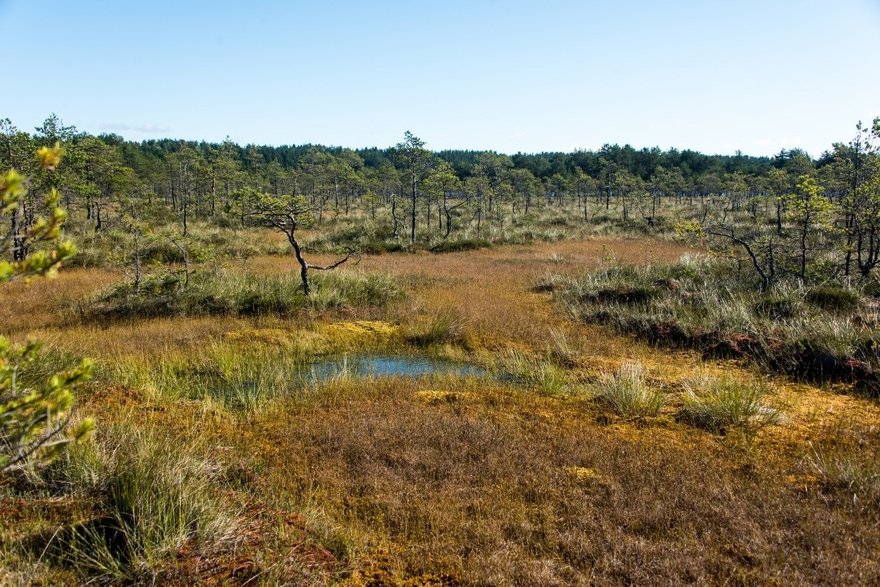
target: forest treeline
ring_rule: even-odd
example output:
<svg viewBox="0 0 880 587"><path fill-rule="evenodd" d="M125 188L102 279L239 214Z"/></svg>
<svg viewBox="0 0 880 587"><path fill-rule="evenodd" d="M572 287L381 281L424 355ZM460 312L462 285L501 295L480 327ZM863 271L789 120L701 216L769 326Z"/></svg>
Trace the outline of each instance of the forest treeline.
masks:
<svg viewBox="0 0 880 587"><path fill-rule="evenodd" d="M679 229L741 249L765 289L783 272L805 278L820 268L823 276L869 274L880 261L880 209L878 152L872 144L880 132L880 121L870 127L859 124L851 141L837 143L815 160L802 150L788 150L771 157L708 155L689 150L635 149L631 146L607 145L596 151L505 155L487 151L446 150L432 153L421 139L407 132L402 142L392 148L353 149L315 145L267 146L170 140L128 141L115 134L91 135L66 125L54 114L31 133L19 130L7 119L0 122L0 166L21 170L30 180L31 203L25 202L14 215L11 235L22 234L33 220L40 194L56 188L74 223L100 232L111 222L179 225L184 238L193 220L243 226L255 222L247 207L260 196L296 198L295 212L319 223L356 212L387 240L413 243L462 236L482 238L489 231L536 221L535 213L548 210L566 211L586 224L602 220ZM38 147L61 144L65 154L57 170L47 172L32 155ZM24 257L27 250L13 246L14 255Z"/></svg>

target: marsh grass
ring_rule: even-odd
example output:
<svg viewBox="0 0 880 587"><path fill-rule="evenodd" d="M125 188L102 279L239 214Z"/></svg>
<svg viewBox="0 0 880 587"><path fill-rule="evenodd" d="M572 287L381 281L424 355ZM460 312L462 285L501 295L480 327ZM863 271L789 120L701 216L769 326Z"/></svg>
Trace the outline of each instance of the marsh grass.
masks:
<svg viewBox="0 0 880 587"><path fill-rule="evenodd" d="M111 361L99 373L103 380L136 389L155 402L172 402L180 400L214 401L234 411L257 412L281 397L287 402L298 402L310 393L316 393L337 381L362 380L366 386L372 378L368 373L365 377L356 370L358 356L372 352L408 356L408 348L394 327L385 323L360 321L329 324L316 331L273 332L264 334L279 338L267 344L252 344L261 331L245 335L252 343L244 345L237 335L231 342L217 342L200 349L199 353L170 351L159 357L122 357ZM461 352L453 352L455 347L436 347L435 358L461 362ZM558 389L559 385L550 377L561 377L560 370L547 370L537 381L548 388ZM324 364L316 374L310 366L319 357L333 364L329 371ZM349 352L357 355L349 361ZM442 372L431 377L443 377Z"/></svg>
<svg viewBox="0 0 880 587"><path fill-rule="evenodd" d="M366 387L357 382L337 383L339 396L315 395L309 404L278 406L279 412L259 415L259 425L285 446L268 455L267 482L302 512L317 508L330 533L326 539L336 554L356 557L354 577L368 579L379 566L397 580L379 584L418 584L414 576L447 575L449 584L567 585L583 583L588 576L610 583L717 584L748 574L760 583L795 576L808 584L824 577L852 578L860 572L851 565L866 563L875 572L869 548L879 539L860 521L858 535L848 525L858 514L845 509L830 508L820 495L793 493L775 467L742 467L741 454L728 451L713 437L672 427L596 426L579 402L535 393L533 389L481 382L450 382L441 389L470 394L460 401L424 401L421 381L377 380ZM820 568L813 564L817 557L827 562Z"/></svg>
<svg viewBox="0 0 880 587"><path fill-rule="evenodd" d="M405 342L411 345L422 348L445 345L468 345L465 326L460 318L450 312L441 312L429 316L424 319L414 321L403 325L401 336Z"/></svg>
<svg viewBox="0 0 880 587"><path fill-rule="evenodd" d="M767 430L747 455L720 438L660 419L646 425L598 426L570 396L537 393L547 364L569 383L593 373L567 367L571 355L615 365L621 356L635 356L650 368L650 382L676 379L701 363L696 352L665 353L595 326L565 324L566 340L554 340L547 327L559 325L541 296L526 293L532 277L547 269L549 251L567 255L572 264L553 263L556 272L584 270L600 257L601 240L434 255L419 253L365 259L361 267L394 272L403 281L420 275L412 300L381 313L387 324L337 323L339 313L311 313L300 323L278 317L201 317L56 327L75 349L93 348L108 371L82 406L100 418L98 452L78 457L64 484L51 485L51 507L75 494L86 516L61 508L54 518L44 513L42 496L0 495L0 582L53 584L208 584L207 579L187 576L192 552L199 564L228 573L214 584L246 583L251 562L260 574L247 584L381 584L437 584L492 585L649 584L859 584L879 574L876 506L857 509L813 485L793 487L783 472L800 466L804 435L815 438L815 424L793 409L798 428ZM201 495L221 519L238 520L240 502L265 506L269 522L259 530L266 543L225 546L227 532L169 523L168 538L150 559L116 540L107 481L126 436L168 431L162 450L172 464L192 442L191 469L207 480ZM401 345L411 323L419 329L451 309L480 347L472 351L446 341L416 351L501 369L500 349L518 348L520 366L534 384L495 380L377 378L371 381L342 377L247 408L246 402L207 387L219 382L231 388L253 380L274 381L273 366L261 363ZM81 546L108 544L103 561L70 578L80 566L68 562L62 578L48 551L39 563L45 542L8 575L6 545L32 533L21 520L40 525L40 536L49 539L60 525L99 534ZM876 410L863 398L837 396L803 385L802 401L849 418L876 419ZM679 245L634 240L608 243L621 260L670 259L681 252ZM108 282L107 271L79 270L56 281L70 292L93 291L67 280ZM16 311L37 317L41 292L11 295ZM270 274L289 270L288 258L260 258L252 264ZM71 533L61 530L52 544L72 545Z"/></svg>
<svg viewBox="0 0 880 587"><path fill-rule="evenodd" d="M264 275L225 268L216 270L206 267L193 272L188 285L180 273L160 273L147 277L136 287L130 282L121 282L94 298L74 304L76 312L83 320L136 319L175 316L222 315L245 316L275 315L286 316L305 309L325 310L353 307L383 306L402 295L401 290L389 276L378 274L367 274L343 271L317 274L313 278L314 293L309 298L302 293L299 276L292 273L273 275Z"/></svg>
<svg viewBox="0 0 880 587"><path fill-rule="evenodd" d="M510 349L501 355L497 360L496 368L503 377L535 389L543 395L554 396L563 392L567 384L567 377L564 369L550 360L516 349Z"/></svg>
<svg viewBox="0 0 880 587"><path fill-rule="evenodd" d="M857 499L869 503L880 503L880 454L877 449L864 446L840 444L827 446L813 447L811 451L804 459L808 467L828 489L839 489L850 493Z"/></svg>
<svg viewBox="0 0 880 587"><path fill-rule="evenodd" d="M578 353L574 345L564 331L556 328L549 329L549 338L548 353L559 364L567 368L571 368L577 366Z"/></svg>
<svg viewBox="0 0 880 587"><path fill-rule="evenodd" d="M773 372L781 372L808 380L856 381L870 393L880 393L878 342L877 329L880 318L876 310L861 302L862 294L854 288L824 286L810 287L794 280L782 280L769 291L762 292L730 262L686 255L676 264L639 266L613 265L574 278L561 276L542 279L542 286L556 291L561 302L576 319L609 325L619 331L634 334L656 344L700 349L708 356L746 358Z"/></svg>
<svg viewBox="0 0 880 587"><path fill-rule="evenodd" d="M297 382L294 376L297 368L303 364L303 356L294 349L261 346L246 348L233 344L215 344L208 347L197 357L171 353L157 360L145 360L138 358L121 359L110 368L112 380L145 392L148 396L160 401L172 401L181 399L218 401L229 408L253 411L275 398L292 392Z"/></svg>
<svg viewBox="0 0 880 587"><path fill-rule="evenodd" d="M734 427L752 433L767 425L779 423L782 413L764 403L771 391L767 383L754 379L741 379L726 374L718 377L703 376L686 382L682 406L678 414L679 419L694 426L718 433L724 433Z"/></svg>
<svg viewBox="0 0 880 587"><path fill-rule="evenodd" d="M137 579L149 582L164 565L171 563L176 552L185 546L203 548L232 539L235 517L220 500L222 468L200 456L203 447L162 433L129 428L106 431L104 443L79 447L71 452L67 460L53 469L48 478L50 484L88 495L95 502L96 514L90 519L55 533L41 550L54 561L74 568L86 578L108 582Z"/></svg>
<svg viewBox="0 0 880 587"><path fill-rule="evenodd" d="M644 367L639 363L628 362L623 364L616 372L603 374L598 383L593 386L593 397L598 403L607 407L622 417L630 419L639 419L658 415L665 402L665 397L662 392L653 388L646 383Z"/></svg>

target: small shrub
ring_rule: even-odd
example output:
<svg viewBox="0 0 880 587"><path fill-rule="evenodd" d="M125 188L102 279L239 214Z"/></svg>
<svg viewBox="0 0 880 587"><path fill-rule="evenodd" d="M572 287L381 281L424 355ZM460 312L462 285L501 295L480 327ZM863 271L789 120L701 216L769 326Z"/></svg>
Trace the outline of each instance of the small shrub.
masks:
<svg viewBox="0 0 880 587"><path fill-rule="evenodd" d="M626 418L637 419L658 415L666 400L662 393L648 386L645 381L644 369L640 363L625 363L616 372L603 374L600 382L594 386L594 399L599 403L608 407L618 414Z"/></svg>
<svg viewBox="0 0 880 587"><path fill-rule="evenodd" d="M779 412L763 403L763 399L770 391L765 383L754 380L743 381L728 375L718 377L705 377L686 383L686 392L683 405L679 414L679 419L692 425L718 433L724 433L731 428L739 428L749 431L753 431L765 425L776 423L779 419Z"/></svg>

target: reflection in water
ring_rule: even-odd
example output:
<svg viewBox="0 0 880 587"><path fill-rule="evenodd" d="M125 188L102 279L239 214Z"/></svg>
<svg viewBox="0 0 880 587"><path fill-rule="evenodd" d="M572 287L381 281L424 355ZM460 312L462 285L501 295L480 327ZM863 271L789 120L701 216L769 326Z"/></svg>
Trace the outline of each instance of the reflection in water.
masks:
<svg viewBox="0 0 880 587"><path fill-rule="evenodd" d="M485 370L477 366L421 357L391 356L355 356L317 362L304 365L301 369L299 378L305 382L318 382L342 376L348 376L361 378L374 377L418 377L435 374L479 377L488 375Z"/></svg>

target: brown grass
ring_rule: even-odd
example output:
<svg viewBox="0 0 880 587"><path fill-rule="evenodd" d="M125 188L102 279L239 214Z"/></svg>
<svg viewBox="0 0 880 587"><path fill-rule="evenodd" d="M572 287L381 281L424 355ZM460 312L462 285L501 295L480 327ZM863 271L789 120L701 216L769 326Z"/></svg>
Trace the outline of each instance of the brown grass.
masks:
<svg viewBox="0 0 880 587"><path fill-rule="evenodd" d="M830 576L843 583L859 583L880 573L880 564L872 555L880 545L880 538L869 529L878 514L845 507L829 508L820 494L785 486L776 468L766 466L759 453L732 453L706 435L674 428L597 427L589 409L580 403L543 398L499 388L464 388L466 400L425 404L417 399L416 383L376 384L367 398L353 389L348 399L329 399L269 413L259 424L261 441L274 447L261 464L269 472L259 487L297 505L316 504L351 530L369 550L389 552L399 576L448 575L465 584L575 584L589 577L600 582L643 584L751 582L816 583ZM591 469L595 475L573 475L571 467ZM258 441L254 437L242 443L242 451Z"/></svg>
<svg viewBox="0 0 880 587"><path fill-rule="evenodd" d="M236 488L230 504L248 503L261 521L235 554L184 553L177 567L177 583L243 583L249 579L280 583L291 577L302 583L540 585L597 584L868 584L880 581L880 507L819 480L805 460L817 446L833 445L842 434L859 439L850 444L880 444L880 406L866 399L775 379L768 402L785 414L781 425L764 428L753 437L720 436L674 421L684 382L698 372L754 376L732 362L703 360L697 353L664 351L569 320L531 288L546 271L573 272L598 266L609 253L624 262L672 261L685 250L669 242L598 240L550 243L439 255L420 253L370 257L344 271L382 271L400 279L408 298L379 313L352 308L333 315L305 313L290 320L222 318L144 320L110 325L72 323L61 308L74 297L92 294L120 277L100 269L66 272L50 284L2 285L6 303L0 315L0 332L45 339L53 346L106 361L138 354L153 362L169 352L194 356L206 343L235 339L236 344L267 344L240 333L297 333L337 321L379 319L405 327L438 316L450 316L462 329L459 357L485 360L509 348L542 360L564 360L567 382L564 394L547 398L519 386L454 379L337 381L302 397L277 400L254 412L235 412L209 402L165 401L119 386L95 385L82 395L80 410L98 416L99 428L117 421L133 427L158 427L216 448L210 456L235 473ZM661 416L642 423L621 422L593 405L582 391L601 374L634 359L645 366L648 384L668 394ZM248 267L265 272L289 271L293 263L286 257L262 257L248 261ZM17 536L42 513L0 521L0 537ZM551 352L561 336L565 341L564 357ZM13 503L0 492L0 511ZM54 517L41 526L61 523Z"/></svg>

